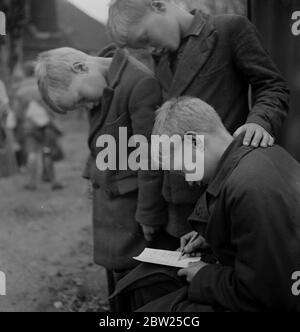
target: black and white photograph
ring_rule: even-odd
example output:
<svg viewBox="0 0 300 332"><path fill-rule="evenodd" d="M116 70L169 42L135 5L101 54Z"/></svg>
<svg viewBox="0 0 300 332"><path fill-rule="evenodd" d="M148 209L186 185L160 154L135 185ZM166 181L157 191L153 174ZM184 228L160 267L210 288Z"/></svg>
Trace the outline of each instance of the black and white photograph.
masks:
<svg viewBox="0 0 300 332"><path fill-rule="evenodd" d="M93 313L97 315L94 326L127 330L158 327L201 328L202 313L269 312L300 312L300 0L0 0L0 313Z"/></svg>

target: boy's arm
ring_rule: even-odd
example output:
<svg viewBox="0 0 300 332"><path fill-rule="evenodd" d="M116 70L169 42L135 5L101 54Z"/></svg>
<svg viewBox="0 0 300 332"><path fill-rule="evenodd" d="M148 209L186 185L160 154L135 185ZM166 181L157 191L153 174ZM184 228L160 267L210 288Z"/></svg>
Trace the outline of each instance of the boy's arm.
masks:
<svg viewBox="0 0 300 332"><path fill-rule="evenodd" d="M153 77L146 77L138 82L131 94L130 105L129 104L133 133L135 135L144 135L149 141L148 148L149 162L151 162L150 156L151 148L150 142L155 119L155 111L160 106L162 101L161 96L161 90L158 81ZM136 217L137 221L143 226L148 226L158 228L164 226L167 222L167 208L166 203L162 195L163 176L163 172L159 171L139 171L138 178L139 186L138 203Z"/></svg>
<svg viewBox="0 0 300 332"><path fill-rule="evenodd" d="M255 26L245 17L237 16L233 25L234 31L232 34L233 50L235 63L252 86L253 107L247 121L248 124L254 123L259 125L274 137L278 137L283 123L287 115L289 107L289 90L285 81L279 72L276 66L268 53L263 46L261 38Z"/></svg>
<svg viewBox="0 0 300 332"><path fill-rule="evenodd" d="M263 188L256 183L244 191L230 193L230 211L232 238L233 245L236 249L237 254L234 267L218 265L210 265L203 267L193 279L189 289L189 300L199 303L221 306L231 311L255 311L284 308L288 311L294 300L291 291L291 275L297 265L297 254L290 237L292 232L285 223L286 217L285 213L287 208L274 192L274 188L270 185Z"/></svg>

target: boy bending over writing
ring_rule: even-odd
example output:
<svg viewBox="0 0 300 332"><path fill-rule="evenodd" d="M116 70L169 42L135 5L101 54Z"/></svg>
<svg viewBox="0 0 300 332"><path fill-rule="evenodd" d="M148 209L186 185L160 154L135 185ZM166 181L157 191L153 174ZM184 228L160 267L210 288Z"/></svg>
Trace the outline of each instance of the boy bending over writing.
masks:
<svg viewBox="0 0 300 332"><path fill-rule="evenodd" d="M201 262L179 271L177 276L186 279L187 284L176 278L177 271L172 269L147 265L142 265L125 277L119 287L118 292L126 292L134 308L144 312L168 312L233 311L300 311L300 297L294 296L292 290L294 273L299 270L300 240L300 165L282 148L276 145L267 149L243 145L244 134L234 137L226 130L215 110L204 102L198 99L180 97L168 102L159 110L154 130L154 135L169 135L192 136L194 154L198 150L205 151L204 176L200 180L208 185L206 193L200 198L190 219L191 225L201 235L186 247L187 242L195 236L192 232L182 239L182 250L188 253L209 248L217 260L209 261L204 258ZM172 160L182 160L182 152L174 146ZM202 144L198 144L197 135L205 135L205 149ZM160 279L160 285L156 278L163 275Z"/></svg>

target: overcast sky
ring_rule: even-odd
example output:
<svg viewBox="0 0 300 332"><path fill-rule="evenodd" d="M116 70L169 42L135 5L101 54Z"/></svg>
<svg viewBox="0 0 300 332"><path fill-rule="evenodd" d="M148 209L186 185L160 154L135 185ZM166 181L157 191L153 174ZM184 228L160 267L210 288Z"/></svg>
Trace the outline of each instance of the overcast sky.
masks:
<svg viewBox="0 0 300 332"><path fill-rule="evenodd" d="M90 16L104 24L106 23L108 16L108 5L110 2L110 0L67 0L70 2L78 8L83 11Z"/></svg>

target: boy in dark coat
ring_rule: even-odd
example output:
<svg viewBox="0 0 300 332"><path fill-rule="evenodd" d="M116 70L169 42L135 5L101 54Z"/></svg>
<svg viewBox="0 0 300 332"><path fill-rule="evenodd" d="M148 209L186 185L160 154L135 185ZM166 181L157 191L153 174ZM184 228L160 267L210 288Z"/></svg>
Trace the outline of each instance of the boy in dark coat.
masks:
<svg viewBox="0 0 300 332"><path fill-rule="evenodd" d="M122 127L128 130L128 141L132 135L138 134L150 138L155 118L155 111L161 102L161 94L159 84L151 72L142 64L133 58L124 50L118 50L109 57L94 57L73 49L63 48L44 53L40 56L37 71L40 89L45 100L51 108L59 112L64 113L69 110L80 109L87 109L91 110L89 145L91 152L91 156L87 172L93 184L94 190L94 237L95 259L96 263L109 269L119 272L127 271L136 265L132 258L140 253L146 246L142 228L149 224L166 223L167 218L166 213L165 203L161 194L162 180L161 173L154 173L143 171L119 170L121 169L101 171L96 167L96 161L98 154L105 149L97 146L97 139L106 135L111 135L117 143L117 156L119 143L129 143L119 141L119 128ZM118 160L120 164L127 164L127 160Z"/></svg>
<svg viewBox="0 0 300 332"><path fill-rule="evenodd" d="M181 97L165 104L159 111L154 129L154 135L169 135L192 136L194 143L193 150L203 150L203 146L197 143L197 135L205 135L205 152L204 175L199 180L209 185L206 193L200 198L190 219L192 226L200 235L191 244L187 245L194 233L189 234L182 239L182 250L187 253L205 249L202 261L178 272L178 276L187 280L184 284L176 275L175 269L146 265L142 265L123 279L118 288L119 292L126 291L127 298L131 297L133 308L143 312L163 312L238 311L300 311L300 298L295 291L295 274L300 268L300 165L283 149L276 145L267 149L243 145L244 135L242 134L235 138L226 130L214 109L199 99ZM174 152L172 158L182 160L182 155ZM208 260L210 247L215 260Z"/></svg>
<svg viewBox="0 0 300 332"><path fill-rule="evenodd" d="M157 69L157 75L162 87L164 101L177 97L186 95L200 98L214 107L220 116L228 131L236 137L240 134L245 134L243 143L247 146L262 147L272 146L280 131L283 121L288 113L289 93L286 84L270 57L262 45L260 37L254 26L245 17L234 15L206 16L201 11L190 13L179 6L172 0L116 0L111 3L108 27L112 36L118 44L136 48L145 48L158 54ZM169 203L170 216L168 231L175 236L182 236L187 229L184 222L192 210L203 188L189 187L179 176L165 173L163 192L164 196ZM253 103L249 109L249 86L251 86Z"/></svg>

